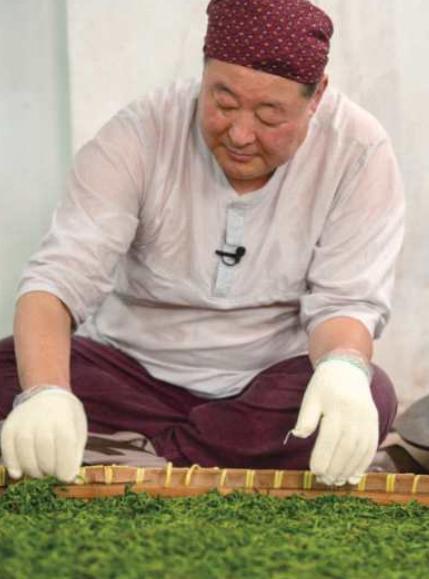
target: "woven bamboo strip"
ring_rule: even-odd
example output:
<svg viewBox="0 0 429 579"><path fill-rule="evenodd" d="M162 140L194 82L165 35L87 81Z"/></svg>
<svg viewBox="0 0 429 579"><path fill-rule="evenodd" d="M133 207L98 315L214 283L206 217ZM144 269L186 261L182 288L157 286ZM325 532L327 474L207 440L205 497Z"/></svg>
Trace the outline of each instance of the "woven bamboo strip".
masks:
<svg viewBox="0 0 429 579"><path fill-rule="evenodd" d="M123 495L127 487L136 492L144 492L158 496L193 496L203 494L215 489L224 495L237 490L280 497L298 495L311 498L324 495L345 496L354 496L371 499L381 503L405 503L414 500L429 505L429 475L377 473L367 473L357 486L348 485L341 487L328 487L318 482L313 474L307 471L295 471L213 468L202 468L197 465L187 468L178 468L169 463L166 468L142 468L112 465L83 467L74 484L57 486L56 491L59 496L90 499L89 498ZM13 482L8 476L4 468L0 466L0 485L3 489Z"/></svg>

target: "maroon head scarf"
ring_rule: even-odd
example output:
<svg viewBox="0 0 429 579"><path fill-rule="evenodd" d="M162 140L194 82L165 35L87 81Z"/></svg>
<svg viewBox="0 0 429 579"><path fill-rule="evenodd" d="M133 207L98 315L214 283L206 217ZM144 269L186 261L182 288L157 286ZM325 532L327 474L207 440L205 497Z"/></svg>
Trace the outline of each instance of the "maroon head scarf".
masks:
<svg viewBox="0 0 429 579"><path fill-rule="evenodd" d="M332 20L321 10L306 0L211 0L207 8L208 20L208 28L204 48L206 57L244 66L291 79L304 84L314 83L321 79L328 60L330 42L333 32Z"/></svg>

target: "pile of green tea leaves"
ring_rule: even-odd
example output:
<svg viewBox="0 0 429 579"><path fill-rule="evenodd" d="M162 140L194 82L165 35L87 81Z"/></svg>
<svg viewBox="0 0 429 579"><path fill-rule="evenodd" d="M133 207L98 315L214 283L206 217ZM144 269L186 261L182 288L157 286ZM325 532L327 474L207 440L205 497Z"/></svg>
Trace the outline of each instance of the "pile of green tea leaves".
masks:
<svg viewBox="0 0 429 579"><path fill-rule="evenodd" d="M0 500L0 578L5 579L50 578L61 579L118 578L122 579L163 578L179 579L274 578L315 579L324 577L341 578L429 578L429 508L413 503L406 506L378 506L366 500L352 498L324 497L311 501L296 497L285 499L237 493L224 497L215 492L196 498L162 499L129 492L123 497L88 501L56 498L52 489L52 481L28 481L10 486Z"/></svg>

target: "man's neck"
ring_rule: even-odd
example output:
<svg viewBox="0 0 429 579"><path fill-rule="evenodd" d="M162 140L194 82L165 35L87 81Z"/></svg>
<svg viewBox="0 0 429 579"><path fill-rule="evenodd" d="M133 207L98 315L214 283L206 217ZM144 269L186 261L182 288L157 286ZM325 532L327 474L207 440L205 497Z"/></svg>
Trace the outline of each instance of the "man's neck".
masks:
<svg viewBox="0 0 429 579"><path fill-rule="evenodd" d="M275 172L274 170L271 174L262 176L254 179L244 180L237 179L233 179L227 178L230 184L237 193L237 194L242 195L256 191L263 188L268 182L274 174Z"/></svg>

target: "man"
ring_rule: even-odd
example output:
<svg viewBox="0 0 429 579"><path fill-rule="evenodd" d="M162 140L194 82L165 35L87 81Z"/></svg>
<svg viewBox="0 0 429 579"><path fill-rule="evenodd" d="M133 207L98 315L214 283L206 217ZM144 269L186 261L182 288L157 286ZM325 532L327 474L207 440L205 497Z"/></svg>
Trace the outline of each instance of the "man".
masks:
<svg viewBox="0 0 429 579"><path fill-rule="evenodd" d="M2 430L2 455L11 476L53 474L66 481L73 479L81 462L87 427L96 432L135 431L148 437L159 454L179 466L192 464L258 468L309 468L326 484L358 483L388 431L396 411L396 398L388 377L371 363L373 338L379 336L388 319L395 262L403 235L403 197L396 163L386 134L370 115L328 87L325 71L333 28L329 16L305 0L211 0L205 48L205 66L202 83L175 84L121 110L76 157L66 196L55 213L50 231L26 269L19 287L14 336L1 344L1 412L5 417L20 386L25 392L18 396Z"/></svg>

